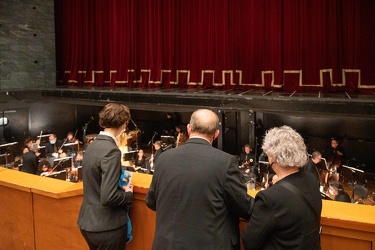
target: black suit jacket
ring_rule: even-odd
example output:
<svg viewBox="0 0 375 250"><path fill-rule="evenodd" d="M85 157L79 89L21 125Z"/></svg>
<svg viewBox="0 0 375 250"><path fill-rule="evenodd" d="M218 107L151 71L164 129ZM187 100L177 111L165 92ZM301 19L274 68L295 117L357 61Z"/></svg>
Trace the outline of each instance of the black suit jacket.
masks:
<svg viewBox="0 0 375 250"><path fill-rule="evenodd" d="M339 191L339 192L334 198L335 201L346 202L351 203L351 199L349 195L344 191Z"/></svg>
<svg viewBox="0 0 375 250"><path fill-rule="evenodd" d="M253 212L245 231L242 236L245 249L304 249L320 249L319 230L319 224L322 205L322 201L318 185L315 179L311 173L306 171L301 171L294 174L287 176L268 189L258 192L255 198L255 204ZM281 182L289 182L299 189L310 201L319 216L318 219L305 202L298 196L282 185L277 185Z"/></svg>
<svg viewBox="0 0 375 250"><path fill-rule="evenodd" d="M320 186L320 175L318 169L316 165L312 160L310 157L308 161L306 164L302 169L305 171L310 172L315 176L316 180Z"/></svg>
<svg viewBox="0 0 375 250"><path fill-rule="evenodd" d="M32 174L37 174L38 168L38 157L36 156L34 151L30 151L22 155L23 160L22 171L22 172L26 172Z"/></svg>
<svg viewBox="0 0 375 250"><path fill-rule="evenodd" d="M156 212L156 229L152 249L168 250L183 249L240 249L239 216L248 220L253 204L253 198L247 195L247 191L238 168L238 162L236 158L211 146L209 142L200 138L190 138L186 143L180 147L165 151L159 156L151 184L146 199L147 206Z"/></svg>
<svg viewBox="0 0 375 250"><path fill-rule="evenodd" d="M127 216L127 206L132 203L133 195L131 192L125 192L119 188L118 183L121 173L121 152L112 138L108 136L99 134L95 141L90 144L87 148L85 154L82 164L83 180L83 188L84 192L82 205L79 213L78 224L80 229L92 232L100 232L118 228L125 225L128 221Z"/></svg>

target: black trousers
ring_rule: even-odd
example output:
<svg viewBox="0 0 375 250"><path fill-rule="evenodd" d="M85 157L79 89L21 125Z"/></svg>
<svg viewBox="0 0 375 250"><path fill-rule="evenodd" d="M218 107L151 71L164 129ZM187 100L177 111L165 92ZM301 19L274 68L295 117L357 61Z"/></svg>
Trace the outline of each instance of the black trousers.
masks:
<svg viewBox="0 0 375 250"><path fill-rule="evenodd" d="M125 226L115 229L107 231L99 232L90 232L82 230L81 229L81 233L89 246L90 250L123 250L126 248L127 236L127 223Z"/></svg>

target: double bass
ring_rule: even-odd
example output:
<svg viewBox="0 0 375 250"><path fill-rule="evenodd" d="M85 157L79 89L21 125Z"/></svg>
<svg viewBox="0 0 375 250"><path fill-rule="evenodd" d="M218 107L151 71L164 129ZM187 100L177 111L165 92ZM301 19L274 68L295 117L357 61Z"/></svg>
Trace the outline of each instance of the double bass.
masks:
<svg viewBox="0 0 375 250"><path fill-rule="evenodd" d="M327 158L326 165L327 171L323 171L321 177L325 184L332 180L338 181L341 183L345 182L344 181L344 177L340 174L343 163L344 153L344 149L340 146L339 145L337 140L332 138L331 143L331 149L329 150L329 154Z"/></svg>
<svg viewBox="0 0 375 250"><path fill-rule="evenodd" d="M175 145L176 148L184 144L185 144L188 139L188 136L183 132L179 132L177 136L176 142Z"/></svg>

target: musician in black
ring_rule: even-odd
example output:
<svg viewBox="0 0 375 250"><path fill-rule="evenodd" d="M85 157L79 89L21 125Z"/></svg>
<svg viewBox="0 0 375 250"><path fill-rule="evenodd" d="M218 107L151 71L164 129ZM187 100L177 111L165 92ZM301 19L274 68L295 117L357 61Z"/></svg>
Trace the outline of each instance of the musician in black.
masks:
<svg viewBox="0 0 375 250"><path fill-rule="evenodd" d="M24 154L30 151L30 148L33 143L32 139L30 138L26 138L24 142L23 154Z"/></svg>
<svg viewBox="0 0 375 250"><path fill-rule="evenodd" d="M72 133L74 132L69 132L68 131L67 136L64 140L65 143L64 146L66 148L63 148L66 152L68 156L72 156L76 155L76 153L78 146L79 140L75 138L75 134ZM65 146L65 144L68 144L70 146ZM75 145L72 145L73 144Z"/></svg>
<svg viewBox="0 0 375 250"><path fill-rule="evenodd" d="M166 116L166 118L163 125L163 135L169 136L173 136L175 132L176 121L175 118L172 113L167 113Z"/></svg>
<svg viewBox="0 0 375 250"><path fill-rule="evenodd" d="M55 134L51 134L49 137L49 141L45 146L45 155L48 157L53 157L58 158L59 156L63 151L61 148L61 147L63 143L61 140L57 140L57 136Z"/></svg>
<svg viewBox="0 0 375 250"><path fill-rule="evenodd" d="M244 149L242 153L241 151L240 158L240 170L243 174L245 178L245 181L249 181L251 178L255 178L256 180L255 169L255 155L251 152L251 148L249 144L245 144L247 145L244 145Z"/></svg>
<svg viewBox="0 0 375 250"><path fill-rule="evenodd" d="M246 144L244 147L244 149L242 153L241 151L240 158L240 163L242 168L248 168L252 166L254 166L255 160L255 155L251 152L251 148L249 144Z"/></svg>
<svg viewBox="0 0 375 250"><path fill-rule="evenodd" d="M53 169L50 164L48 160L44 158L42 158L39 163L38 166L38 175L42 176L46 176L50 175L53 171Z"/></svg>
<svg viewBox="0 0 375 250"><path fill-rule="evenodd" d="M147 161L145 155L144 157L144 153L143 149L139 149L137 156L134 160L134 164L133 166L136 171L138 171L142 172L142 171L147 169L148 167Z"/></svg>
<svg viewBox="0 0 375 250"><path fill-rule="evenodd" d="M158 158L163 151L162 147L161 146L161 141L155 141L153 145L155 150L154 153L153 158L152 156L153 160L154 164L155 164Z"/></svg>
<svg viewBox="0 0 375 250"><path fill-rule="evenodd" d="M45 155L48 159L50 163L51 166L54 166L54 159L60 158L59 157L62 152L63 153L62 147L63 143L61 140L57 140L57 136L55 134L51 134L49 137L49 141L45 146Z"/></svg>
<svg viewBox="0 0 375 250"><path fill-rule="evenodd" d="M342 184L340 182L336 181L330 181L329 184L329 188L328 190L330 194L334 196L334 200L336 201L345 202L351 203L351 199L349 195L345 191Z"/></svg>
<svg viewBox="0 0 375 250"><path fill-rule="evenodd" d="M39 154L38 153L38 144L34 143L30 146L29 152L23 154L23 162L22 171L28 173L33 174L37 174L38 169L38 165L39 157L38 159Z"/></svg>
<svg viewBox="0 0 375 250"><path fill-rule="evenodd" d="M320 186L320 180L321 182L319 171L317 165L317 164L321 162L322 156L320 152L316 151L314 151L311 155L311 156L305 166L302 167L302 170L305 171L311 172L315 177L319 186Z"/></svg>
<svg viewBox="0 0 375 250"><path fill-rule="evenodd" d="M341 164L345 164L346 162L346 154L345 150L343 146L339 144L338 140L335 138L331 138L331 146L327 149L325 150L324 155L327 161L327 162L334 161L341 161Z"/></svg>

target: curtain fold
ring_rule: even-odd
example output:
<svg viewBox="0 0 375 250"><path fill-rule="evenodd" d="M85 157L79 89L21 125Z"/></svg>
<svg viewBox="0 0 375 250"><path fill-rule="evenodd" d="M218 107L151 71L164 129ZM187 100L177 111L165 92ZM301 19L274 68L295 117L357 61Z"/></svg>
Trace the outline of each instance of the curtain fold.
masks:
<svg viewBox="0 0 375 250"><path fill-rule="evenodd" d="M355 92L375 89L375 67L373 62L375 38L375 1L365 0L193 0L186 1L178 0L55 0L57 76L57 85L126 87L141 88L151 88L155 87L239 89L261 88L266 89L279 89L287 91L342 91Z"/></svg>

